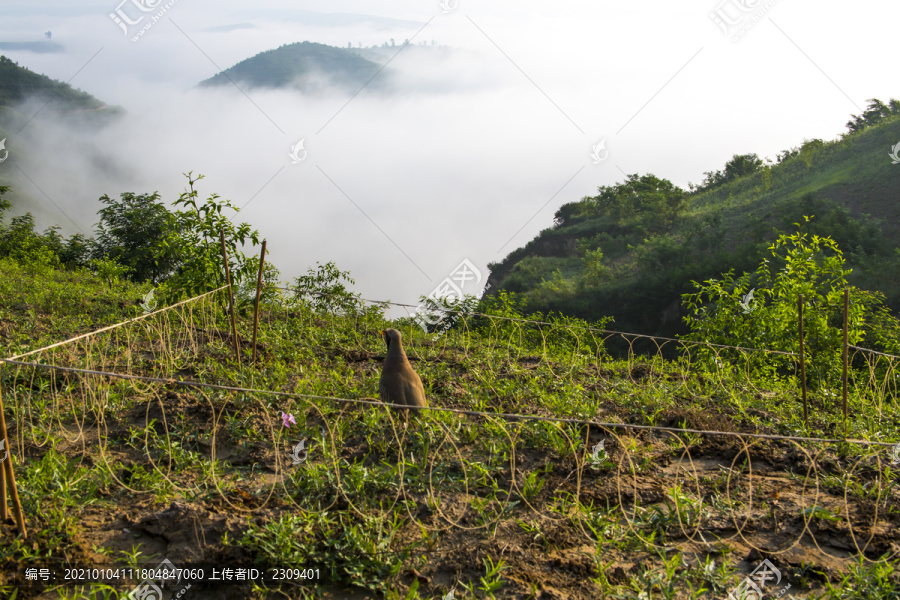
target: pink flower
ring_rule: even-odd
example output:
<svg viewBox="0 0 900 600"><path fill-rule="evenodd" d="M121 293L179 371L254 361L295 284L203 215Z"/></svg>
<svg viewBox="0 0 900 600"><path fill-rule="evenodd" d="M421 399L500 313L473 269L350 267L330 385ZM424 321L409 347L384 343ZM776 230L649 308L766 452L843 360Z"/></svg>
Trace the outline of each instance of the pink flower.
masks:
<svg viewBox="0 0 900 600"><path fill-rule="evenodd" d="M282 411L281 415L282 417L284 427L288 427L292 424L296 424L296 420L292 414L286 414Z"/></svg>

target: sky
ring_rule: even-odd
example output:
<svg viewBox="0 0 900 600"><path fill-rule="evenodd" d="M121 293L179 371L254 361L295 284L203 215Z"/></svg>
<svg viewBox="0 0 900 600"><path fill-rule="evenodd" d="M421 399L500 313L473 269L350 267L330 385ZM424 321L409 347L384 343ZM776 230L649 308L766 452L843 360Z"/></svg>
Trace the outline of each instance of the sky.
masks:
<svg viewBox="0 0 900 600"><path fill-rule="evenodd" d="M705 171L720 170L733 154L753 153L770 158L811 138L835 139L872 98L900 97L892 76L900 2L883 0L856 3L789 0L571 1L565 3L451 0L237 2L229 0L4 1L0 3L0 43L45 41L49 30L58 52L0 51L30 69L68 83L126 111L126 118L100 131L84 131L33 106L22 108L35 118L5 141L12 160L0 166L46 209L38 225L60 224L64 234L92 231L103 194L159 192L169 204L186 188L185 171L206 176L197 186L202 199L215 192L243 209L233 220L249 222L268 242L269 256L286 282L327 260L350 272L363 297L411 304L440 288L464 260L481 276L464 284L462 292L478 294L488 279L488 268L550 226L557 208L624 180L627 174L653 173L683 187L703 180ZM391 39L447 46L447 53L415 53L398 47L386 67L397 85L395 94L330 89L312 97L293 92L235 88L197 89L195 84L257 53L304 40L338 46L379 45Z"/></svg>

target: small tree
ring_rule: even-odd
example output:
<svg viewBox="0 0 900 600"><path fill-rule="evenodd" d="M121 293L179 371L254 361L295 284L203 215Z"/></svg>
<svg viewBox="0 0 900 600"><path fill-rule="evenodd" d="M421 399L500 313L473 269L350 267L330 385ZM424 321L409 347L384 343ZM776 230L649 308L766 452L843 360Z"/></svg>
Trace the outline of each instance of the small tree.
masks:
<svg viewBox="0 0 900 600"><path fill-rule="evenodd" d="M47 233L47 237L41 236L34 231L34 219L31 212L12 218L8 227L0 225L0 256L7 256L36 273L58 268L60 264L59 257L54 250L54 244L58 241L56 231L51 228ZM0 206L0 216L8 208L8 204Z"/></svg>
<svg viewBox="0 0 900 600"><path fill-rule="evenodd" d="M581 220L590 216L594 216L597 211L597 205L593 198L589 197L584 197L580 201L563 204L556 212L554 218L554 227L557 228L572 224L578 220Z"/></svg>
<svg viewBox="0 0 900 600"><path fill-rule="evenodd" d="M441 297L420 296L420 304L412 320L428 333L441 334L460 325L469 321L477 309L480 300L473 295L466 294L462 298L458 298L449 296Z"/></svg>
<svg viewBox="0 0 900 600"><path fill-rule="evenodd" d="M739 155L733 155L731 159L726 163L724 170L705 172L705 179L702 185L697 189L711 189L757 172L763 167L764 162L754 153Z"/></svg>
<svg viewBox="0 0 900 600"><path fill-rule="evenodd" d="M804 143L801 145L799 153L800 158L807 168L810 168L815 157L825 146L825 142L821 139L814 139L810 140L804 140Z"/></svg>
<svg viewBox="0 0 900 600"><path fill-rule="evenodd" d="M129 273L129 268L109 258L98 258L89 260L87 267L100 278L106 281L109 288L112 288L113 284L117 283Z"/></svg>
<svg viewBox="0 0 900 600"><path fill-rule="evenodd" d="M842 346L843 290L849 287L850 301L849 324L849 344L863 344L893 352L897 352L900 335L900 322L888 312L882 293L863 290L848 284L844 257L836 242L830 238L804 233L799 223L796 233L781 235L769 248L773 259L763 259L755 273L745 273L736 279L733 269L719 279L711 279L702 283L692 282L697 291L683 295L683 303L686 310L685 322L692 330L687 339L726 345L795 352L799 350L798 325L798 300L802 293L804 300L804 329L810 378L813 383L826 385L840 375ZM751 366L774 372L774 368L792 366L793 360L762 352L752 353ZM716 357L728 356L728 352L715 352Z"/></svg>
<svg viewBox="0 0 900 600"><path fill-rule="evenodd" d="M687 193L667 179L661 179L651 174L639 175L633 174L628 176L625 182L611 186L600 186L598 196L581 200L583 205L586 201L592 203L598 213L611 216L621 222L632 220L644 221L649 225L662 228L671 224L684 208ZM559 213L556 220L560 220Z"/></svg>
<svg viewBox="0 0 900 600"><path fill-rule="evenodd" d="M0 186L0 257L7 256L24 265L34 272L65 266L69 268L85 266L90 256L90 241L81 234L75 234L66 240L59 234L60 226L49 226L41 236L34 231L34 219L31 213L12 218L9 227L3 225L4 215L12 206L3 196L9 190L9 186Z"/></svg>
<svg viewBox="0 0 900 600"><path fill-rule="evenodd" d="M179 246L169 245L160 253L160 243L174 235L176 217L159 200L159 193L137 195L131 192L121 193L121 199L117 201L104 194L99 200L106 206L97 213L102 217L96 228L96 242L93 254L96 259L107 258L127 267L131 281L156 283L175 272L182 260Z"/></svg>
<svg viewBox="0 0 900 600"><path fill-rule="evenodd" d="M296 298L308 303L315 311L344 314L352 314L358 312L363 304L358 294L349 291L344 282L354 286L355 282L347 271L340 271L334 262L330 261L323 265L318 262L315 269L309 268L307 274L296 278L293 289Z"/></svg>
<svg viewBox="0 0 900 600"><path fill-rule="evenodd" d="M582 259L582 272L578 284L580 290L598 287L610 278L611 274L611 270L603 262L604 255L601 249L597 248L592 250L586 250Z"/></svg>
<svg viewBox="0 0 900 600"><path fill-rule="evenodd" d="M868 100L868 105L866 110L860 115L851 115L852 119L845 124L848 129L848 135L859 132L888 118L894 115L900 114L900 101L894 99L890 99L888 105L878 99L873 98Z"/></svg>
<svg viewBox="0 0 900 600"><path fill-rule="evenodd" d="M235 225L221 213L223 208L239 211L229 200L219 200L218 194L211 194L204 204L198 203L198 193L193 184L204 178L201 174L195 178L188 171L189 188L172 204L186 207L186 210L178 210L174 215L174 226L168 231L168 235L157 242L154 251L158 256L177 255L181 260L175 273L160 284L156 296L164 304L203 293L225 284L224 271L222 263L220 232L224 232L225 241L233 283L237 288L255 286L259 261L245 255L241 249L247 242L259 245L259 234L246 223ZM277 271L266 269L265 281L271 284Z"/></svg>
<svg viewBox="0 0 900 600"><path fill-rule="evenodd" d="M79 232L70 236L60 254L60 259L67 268L83 267L87 265L90 259L95 240L86 237Z"/></svg>

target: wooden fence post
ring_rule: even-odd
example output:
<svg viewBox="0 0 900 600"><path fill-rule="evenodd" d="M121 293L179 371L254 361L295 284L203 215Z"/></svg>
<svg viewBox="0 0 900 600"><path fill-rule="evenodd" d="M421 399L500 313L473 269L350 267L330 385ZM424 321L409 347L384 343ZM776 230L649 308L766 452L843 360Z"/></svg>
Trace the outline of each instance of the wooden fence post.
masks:
<svg viewBox="0 0 900 600"><path fill-rule="evenodd" d="M804 343L803 310L803 295L801 294L798 299L798 312L799 334L799 347L801 374L801 383L804 418L804 422L807 429L809 428L808 421L807 386L806 377Z"/></svg>
<svg viewBox="0 0 900 600"><path fill-rule="evenodd" d="M254 323L252 343L253 347L252 361L255 363L257 356L257 338L259 314L259 305L261 293L262 280L263 276L267 241L263 239L259 266L257 286L254 310Z"/></svg>
<svg viewBox="0 0 900 600"><path fill-rule="evenodd" d="M230 314L236 359L240 364L240 351L238 338L236 329L235 310L231 278L224 235L224 231L220 229L221 251L222 249L223 260L226 276L226 281L228 288L228 293L230 309Z"/></svg>
<svg viewBox="0 0 900 600"><path fill-rule="evenodd" d="M2 508L2 517L4 521L8 518L7 497L7 489L11 498L13 513L19 530L23 538L27 538L23 512L17 490L13 467L13 459L9 442L5 420L5 411L2 400L2 390L0 390L0 424L2 445L3 449L0 453L2 460L2 473L0 477L3 495L1 504Z"/></svg>
<svg viewBox="0 0 900 600"><path fill-rule="evenodd" d="M843 301L843 335L842 358L842 390L843 412L844 421L846 422L848 411L847 403L848 395L848 340L849 318L849 288L845 288Z"/></svg>

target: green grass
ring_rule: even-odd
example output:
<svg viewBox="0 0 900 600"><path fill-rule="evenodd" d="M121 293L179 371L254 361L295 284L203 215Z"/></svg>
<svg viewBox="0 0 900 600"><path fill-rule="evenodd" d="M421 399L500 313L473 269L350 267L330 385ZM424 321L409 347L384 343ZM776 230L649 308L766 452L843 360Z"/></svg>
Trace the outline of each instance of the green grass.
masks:
<svg viewBox="0 0 900 600"><path fill-rule="evenodd" d="M122 283L113 288L87 271L63 271L37 266L24 266L8 258L0 258L0 270L4 275L0 280L0 349L5 357L81 334L138 314L134 301L143 295L142 287Z"/></svg>
<svg viewBox="0 0 900 600"><path fill-rule="evenodd" d="M898 441L898 410L892 394L875 395L862 378L850 393L851 417L845 426L832 398L815 390L809 430L798 415L798 386L793 374L768 377L729 366L650 356L616 359L605 352L603 340L563 319L541 326L476 316L438 338L402 321L405 348L425 383L431 406L489 413L485 417L428 410L408 425L393 411L341 402L335 398L375 398L384 350L378 331L390 324L376 312L335 316L289 299L265 307L259 333L260 361L235 363L222 306L207 304L168 312L40 355L43 362L273 391L285 394L195 388L79 375L50 376L48 369L2 368L7 423L14 431L15 469L30 531L28 541L16 538L0 552L1 564L26 564L88 552L86 526L79 517L87 508L156 512L176 499L242 518L239 531L209 545L241 552L259 565L316 567L327 575L328 585L387 598L443 597L452 587L458 598L538 597L537 567L555 559L559 573L578 573L556 584L575 595L587 584L593 597L723 598L741 580L733 535L722 530L737 514L773 542L788 526L847 537L847 515L862 529L859 510L878 504L880 544L891 536L900 506L889 451L850 444L812 444L591 426L566 422L501 419L496 413L687 428ZM100 283L85 273L27 272L12 264L0 298L7 353L19 352L134 316L137 309L123 300L141 295L133 285ZM846 559L845 569L822 580L780 564L795 589L829 598L890 597L900 585L894 557L879 564ZM137 545L105 558L123 566L146 558L148 548ZM273 598L299 592L290 585L256 584L255 598ZM304 438L309 455L301 467L290 464L290 449ZM113 593L98 586L85 592L60 587L60 598ZM869 596L837 595L864 582ZM298 424L283 428L280 412L293 413ZM753 478L763 465L777 482ZM240 320L241 338L248 339L251 322ZM606 440L604 452L592 453L600 437ZM816 480L806 477L814 455Z"/></svg>

